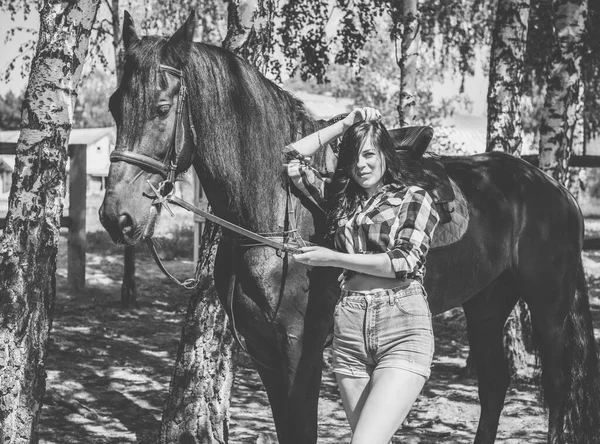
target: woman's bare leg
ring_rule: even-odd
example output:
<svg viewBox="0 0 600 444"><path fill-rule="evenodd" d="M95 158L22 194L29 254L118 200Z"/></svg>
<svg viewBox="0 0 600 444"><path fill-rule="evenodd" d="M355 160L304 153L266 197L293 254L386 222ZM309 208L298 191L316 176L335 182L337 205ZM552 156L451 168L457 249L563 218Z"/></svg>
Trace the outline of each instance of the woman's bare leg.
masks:
<svg viewBox="0 0 600 444"><path fill-rule="evenodd" d="M365 402L369 393L369 386L370 378L366 377L359 378L335 373L347 419L353 432L355 428Z"/></svg>
<svg viewBox="0 0 600 444"><path fill-rule="evenodd" d="M412 372L395 368L375 369L372 375L370 387L354 428L351 444L387 444L402 424L419 394L426 380L424 377Z"/></svg>

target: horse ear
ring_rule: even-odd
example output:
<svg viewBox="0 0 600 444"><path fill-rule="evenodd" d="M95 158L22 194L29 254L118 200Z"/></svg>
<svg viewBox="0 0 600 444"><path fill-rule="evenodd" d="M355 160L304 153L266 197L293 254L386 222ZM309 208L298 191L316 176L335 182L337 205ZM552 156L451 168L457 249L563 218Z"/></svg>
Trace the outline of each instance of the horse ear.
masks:
<svg viewBox="0 0 600 444"><path fill-rule="evenodd" d="M132 44L139 41L139 37L137 35L133 21L128 11L124 11L124 18L122 36L126 52Z"/></svg>
<svg viewBox="0 0 600 444"><path fill-rule="evenodd" d="M202 42L203 28L202 22L199 19L195 8L190 14L188 18L184 24L173 34L169 40L169 42L173 42L181 40L186 40L190 42Z"/></svg>

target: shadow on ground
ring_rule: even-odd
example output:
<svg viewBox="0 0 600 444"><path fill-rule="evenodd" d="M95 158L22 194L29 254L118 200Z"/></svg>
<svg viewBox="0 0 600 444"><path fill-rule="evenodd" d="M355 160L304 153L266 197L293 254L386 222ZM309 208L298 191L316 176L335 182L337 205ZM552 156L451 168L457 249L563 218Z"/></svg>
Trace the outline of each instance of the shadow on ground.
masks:
<svg viewBox="0 0 600 444"><path fill-rule="evenodd" d="M149 259L140 254L137 259L139 302L137 309L123 310L119 303L123 259L118 255L88 254L88 284L85 292L69 296L66 291L66 259L62 247L59 260L57 297L47 367L47 395L39 430L40 444L154 443L159 429L162 408L167 396L170 379L189 295L172 285ZM458 309L435 317L436 352L432 374L402 430L397 433L393 442L414 444L471 443L475 434L479 412L476 380L463 376L468 350L462 311ZM240 351L232 396L230 443L276 443L273 423L264 389L248 358ZM498 435L497 443L544 443L546 436L546 414L538 398L538 387L528 382L512 383L507 397ZM319 443L347 443L350 435L331 368L331 352L328 348L324 357L324 371L319 410ZM600 253L590 252L584 258L590 286L591 305L597 340L600 340ZM195 268L191 262L172 261L166 264L179 276L189 276Z"/></svg>

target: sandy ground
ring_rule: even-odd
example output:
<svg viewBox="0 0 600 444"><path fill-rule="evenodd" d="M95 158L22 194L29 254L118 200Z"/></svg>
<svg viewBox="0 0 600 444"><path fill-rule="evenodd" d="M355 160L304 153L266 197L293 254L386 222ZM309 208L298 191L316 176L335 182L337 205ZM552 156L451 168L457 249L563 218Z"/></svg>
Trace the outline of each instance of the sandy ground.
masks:
<svg viewBox="0 0 600 444"><path fill-rule="evenodd" d="M125 311L119 304L123 258L118 254L87 254L87 288L82 294L69 295L66 290L66 250L63 239L59 253L57 293L51 342L47 362L47 402L42 411L39 433L42 444L89 443L154 443L173 367L188 295L171 284L145 254L139 253L137 259L139 307ZM479 407L475 380L462 375L468 350L461 309L438 316L435 320L436 353L431 377L410 414L406 424L395 436L394 443L471 443L477 426ZM247 357L241 351L231 402L231 443L276 443L274 427L265 392ZM537 386L527 379L512 384L507 397L497 439L498 443L544 443L546 430L546 413L539 400ZM331 356L327 349L319 410L319 443L348 442L349 434L339 396L329 365ZM600 341L600 252L587 252L584 258L590 286L596 337ZM190 261L172 261L165 264L179 276L191 275L194 267Z"/></svg>

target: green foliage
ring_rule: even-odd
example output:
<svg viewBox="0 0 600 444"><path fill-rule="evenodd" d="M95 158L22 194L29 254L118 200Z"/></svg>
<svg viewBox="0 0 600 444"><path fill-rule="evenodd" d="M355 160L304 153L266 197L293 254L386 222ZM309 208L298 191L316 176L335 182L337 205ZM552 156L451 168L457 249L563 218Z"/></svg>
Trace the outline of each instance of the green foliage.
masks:
<svg viewBox="0 0 600 444"><path fill-rule="evenodd" d="M110 75L100 70L95 70L83 80L79 90L74 113L74 128L81 128L106 127L114 125L113 119L108 109L108 104L110 96L116 87L116 80L114 75Z"/></svg>
<svg viewBox="0 0 600 444"><path fill-rule="evenodd" d="M144 34L153 34L170 35L184 22L192 9L196 8L201 11L204 28L203 42L219 45L223 39L226 26L225 22L227 3L219 0L194 0L190 1L178 0L171 1L149 0L142 2L130 0L122 1L115 2L109 1L101 2L92 31L87 63L94 68L99 68L110 73L114 73L115 46L120 45L120 28L123 22L114 24L112 18L113 13L112 7L116 4L119 9L118 14L122 21L124 8L128 8L134 17L140 17L138 25L142 30ZM23 79L29 74L31 58L35 49L37 37L37 29L22 27L13 27L6 30L5 39L9 43L18 32L26 32L30 34L30 38L20 45L18 56L9 62L3 77L7 81L17 66L20 66L20 74ZM37 3L26 0L10 0L0 3L0 12L5 11L9 12L13 21L20 15L27 20L38 7Z"/></svg>
<svg viewBox="0 0 600 444"><path fill-rule="evenodd" d="M366 42L363 50L356 55L363 61L358 67L345 66L333 64L326 71L327 82L319 84L317 78L304 82L296 77L286 83L286 88L293 90L304 90L319 94L330 94L336 97L353 99L356 106L373 106L381 111L384 123L390 128L399 125L397 109L399 100L400 74L396 62L396 47L385 34L379 33ZM458 94L446 99L440 100L433 95L432 90L434 84L441 79L437 62L426 47L423 51L419 68L419 77L414 124L438 125L440 120L451 115L460 106L467 106L466 98Z"/></svg>
<svg viewBox="0 0 600 444"><path fill-rule="evenodd" d="M10 90L4 97L0 96L0 130L16 130L20 129L21 115L21 107L23 99L23 94L16 95Z"/></svg>
<svg viewBox="0 0 600 444"><path fill-rule="evenodd" d="M495 8L495 0L476 0L454 1L424 0L420 6L421 20L421 37L423 42L433 53L433 59L436 60L438 72L451 72L462 76L461 91L463 92L465 77L474 73L475 50L480 47L489 46L491 42L491 32L493 28Z"/></svg>

